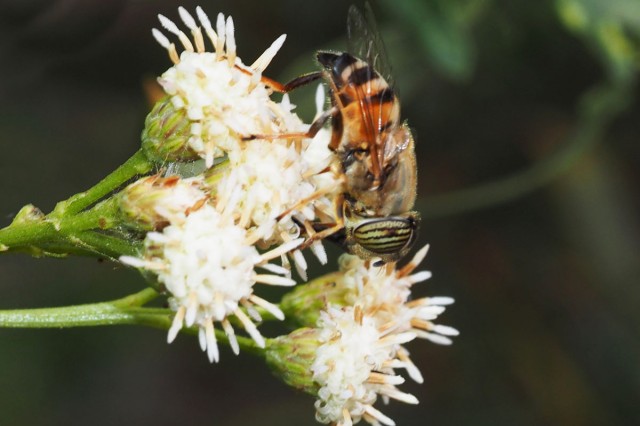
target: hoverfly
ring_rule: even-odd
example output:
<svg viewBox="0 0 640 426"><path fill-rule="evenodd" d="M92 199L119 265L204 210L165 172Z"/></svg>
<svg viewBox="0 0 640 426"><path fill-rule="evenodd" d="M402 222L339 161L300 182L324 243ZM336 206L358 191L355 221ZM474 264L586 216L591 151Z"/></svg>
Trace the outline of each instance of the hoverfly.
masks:
<svg viewBox="0 0 640 426"><path fill-rule="evenodd" d="M303 75L284 85L273 81L266 82L277 91L286 92L320 78L328 84L331 97L331 107L317 118L306 133L297 136L312 137L331 119L332 136L329 147L335 154L338 172L342 176L343 186L341 195L336 203L336 224L313 224L313 233L305 245L322 238L328 238L338 243L347 251L364 259L378 257L383 262L396 261L409 251L416 239L419 220L418 212L412 211L416 196L417 174L413 138L407 125L400 122L400 105L390 80L389 68L382 42L377 31L370 6L365 4L366 19L357 7L351 6L348 15L349 52L318 51L316 57L323 70Z"/></svg>

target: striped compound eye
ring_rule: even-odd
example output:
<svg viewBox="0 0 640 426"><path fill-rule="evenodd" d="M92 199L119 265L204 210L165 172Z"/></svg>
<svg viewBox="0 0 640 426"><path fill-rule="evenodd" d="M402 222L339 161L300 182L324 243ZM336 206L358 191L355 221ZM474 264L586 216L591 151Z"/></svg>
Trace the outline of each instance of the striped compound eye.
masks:
<svg viewBox="0 0 640 426"><path fill-rule="evenodd" d="M405 254L411 247L417 236L418 223L415 217L411 216L407 217L384 217L367 219L355 227L352 232L353 240L363 249L371 253L371 255L391 260L398 258Z"/></svg>

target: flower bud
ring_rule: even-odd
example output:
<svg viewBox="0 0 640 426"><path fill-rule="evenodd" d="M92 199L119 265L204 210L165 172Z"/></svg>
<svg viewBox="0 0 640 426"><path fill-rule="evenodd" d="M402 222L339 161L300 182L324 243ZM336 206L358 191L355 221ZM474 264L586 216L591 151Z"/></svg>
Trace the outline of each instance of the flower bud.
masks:
<svg viewBox="0 0 640 426"><path fill-rule="evenodd" d="M166 96L155 104L152 110L146 117L144 129L141 136L142 142L142 149L150 160L158 163L173 162L188 162L201 158L188 144L191 134L191 122L187 116L186 110L182 108L176 108L173 104L170 96Z"/></svg>
<svg viewBox="0 0 640 426"><path fill-rule="evenodd" d="M268 341L265 353L267 364L275 374L288 385L302 391L315 396L319 390L319 386L313 379L313 373L310 368L315 360L317 350L320 345L318 334L319 330L308 328L301 328L289 334Z"/></svg>
<svg viewBox="0 0 640 426"><path fill-rule="evenodd" d="M200 180L195 178L187 179L181 179L177 176L163 177L155 175L140 179L127 187L119 194L118 199L121 212L126 225L134 228L148 231L162 229L171 222L183 220L189 212L198 208L206 201L207 195L199 188Z"/></svg>
<svg viewBox="0 0 640 426"><path fill-rule="evenodd" d="M286 294L279 305L285 314L287 319L300 326L315 326L320 315L320 311L325 310L327 306L332 305L343 306L347 305L346 298L351 292L351 290L342 285L338 285L338 281L342 278L342 272L334 272L320 277L305 284L296 286L294 290Z"/></svg>

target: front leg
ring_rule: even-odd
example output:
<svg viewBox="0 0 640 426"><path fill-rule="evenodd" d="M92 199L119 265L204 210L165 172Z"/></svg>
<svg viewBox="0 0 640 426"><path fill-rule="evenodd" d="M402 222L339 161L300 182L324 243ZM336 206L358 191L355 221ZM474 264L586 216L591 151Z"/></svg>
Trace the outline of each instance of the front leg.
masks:
<svg viewBox="0 0 640 426"><path fill-rule="evenodd" d="M344 216L344 211L346 207L346 202L343 194L339 194L334 201L334 205L336 213L336 222L333 224L329 224L328 227L318 232L314 232L317 230L311 226L305 226L308 236L307 240L298 249L303 249L309 247L316 241L320 241L337 233L344 229L345 225ZM325 226L322 223L318 225Z"/></svg>
<svg viewBox="0 0 640 426"><path fill-rule="evenodd" d="M245 141L260 139L268 140L283 139L313 138L331 117L338 113L338 109L334 106L328 110L324 111L321 115L316 118L309 128L308 132L299 132L276 134L259 134L246 136L242 138Z"/></svg>
<svg viewBox="0 0 640 426"><path fill-rule="evenodd" d="M295 89L306 85L323 77L324 75L322 71L314 72L302 75L292 80L285 84L276 81L264 76L261 77L261 82L275 91L281 93L287 93Z"/></svg>

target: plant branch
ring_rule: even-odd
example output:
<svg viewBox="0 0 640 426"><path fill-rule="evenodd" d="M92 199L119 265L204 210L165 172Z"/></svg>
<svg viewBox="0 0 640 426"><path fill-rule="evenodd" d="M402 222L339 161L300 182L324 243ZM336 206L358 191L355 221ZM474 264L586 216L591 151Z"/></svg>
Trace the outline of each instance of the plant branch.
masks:
<svg viewBox="0 0 640 426"><path fill-rule="evenodd" d="M139 150L123 164L90 189L84 192L74 195L68 199L57 204L50 217L63 217L76 214L97 202L115 190L135 176L149 172L152 168L152 164L147 158L143 151Z"/></svg>
<svg viewBox="0 0 640 426"><path fill-rule="evenodd" d="M160 294L149 287L139 292L113 301L64 307L13 310L0 310L0 327L7 328L63 328L114 325L139 325L168 330L172 323L173 311L166 308L142 307L144 305L157 298ZM255 355L264 356L264 349L260 348L252 339L241 336L236 336L239 345L243 351ZM216 337L218 341L228 344L228 339L222 330L216 330ZM198 328L193 327L182 330L189 334L197 334Z"/></svg>

